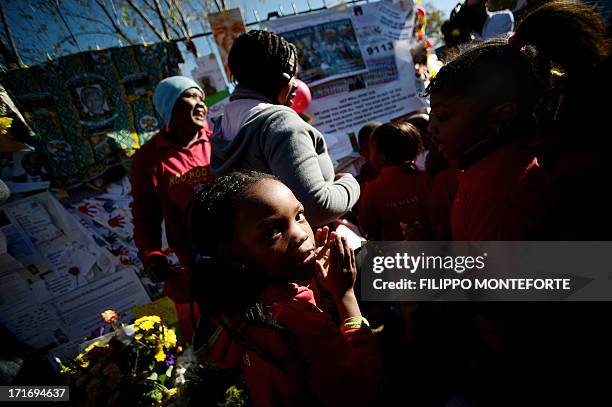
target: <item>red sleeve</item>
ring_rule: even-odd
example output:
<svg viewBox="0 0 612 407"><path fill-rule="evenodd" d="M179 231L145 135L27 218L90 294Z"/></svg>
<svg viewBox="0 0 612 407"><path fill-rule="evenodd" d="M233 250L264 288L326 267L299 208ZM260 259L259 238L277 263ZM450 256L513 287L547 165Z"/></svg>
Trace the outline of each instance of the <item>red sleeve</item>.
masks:
<svg viewBox="0 0 612 407"><path fill-rule="evenodd" d="M371 182L366 184L365 188L359 201L358 214L359 223L362 230L365 233L368 240L376 240L381 238L381 232L382 220L381 220L376 207L373 201L375 195L373 192L373 184Z"/></svg>
<svg viewBox="0 0 612 407"><path fill-rule="evenodd" d="M473 241L504 240L511 241L528 240L538 238L551 206L551 195L546 177L542 174L528 174L524 182L519 186L505 192L499 191L495 194L484 194L464 203L464 207L470 208L465 217L465 222L469 227L468 239Z"/></svg>
<svg viewBox="0 0 612 407"><path fill-rule="evenodd" d="M429 214L430 224L432 231L437 238L444 240L450 240L452 235L451 224L451 211L453 203L458 186L458 170L452 169L447 169L438 173L435 177L429 201Z"/></svg>
<svg viewBox="0 0 612 407"><path fill-rule="evenodd" d="M376 405L376 401L379 397L384 379L383 369L375 338L369 328L347 328L339 329L329 316L310 303L293 301L280 307L274 313L276 319L284 324L297 337L299 350L307 364L304 378L309 387L317 396L319 400L325 400L326 405L339 406L365 406Z"/></svg>
<svg viewBox="0 0 612 407"><path fill-rule="evenodd" d="M161 254L161 234L162 232L161 227L163 216L159 197L156 191L158 181L153 171L152 163L146 152L147 145L139 150L135 153L132 163L130 178L131 182L133 199L132 210L134 230L134 238L135 244L138 250L138 256L146 267L148 257L154 254Z"/></svg>

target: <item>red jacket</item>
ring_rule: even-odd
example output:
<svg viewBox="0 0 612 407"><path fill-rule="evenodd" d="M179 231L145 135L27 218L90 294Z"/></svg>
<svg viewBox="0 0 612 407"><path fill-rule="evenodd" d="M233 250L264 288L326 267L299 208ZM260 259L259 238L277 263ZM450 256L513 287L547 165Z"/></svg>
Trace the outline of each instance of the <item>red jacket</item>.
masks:
<svg viewBox="0 0 612 407"><path fill-rule="evenodd" d="M273 318L285 325L295 337L297 350L305 363L301 369L297 358L277 332L269 328L251 327L248 332L250 339L282 363L284 370L249 351L245 351L229 338L227 332L218 327L210 339L208 353L197 355L223 369L241 365L253 406L366 406L375 405L375 399L379 397L384 375L375 339L368 326L352 327L348 321L340 328L316 305L313 292L309 288L292 284L283 286L267 289L263 301Z"/></svg>
<svg viewBox="0 0 612 407"><path fill-rule="evenodd" d="M133 157L131 172L132 195L134 199L132 208L134 228L134 238L140 258L146 266L148 258L154 254L161 254L161 223L165 221L166 235L169 247L175 252L181 263L183 269L165 283L165 293L176 302L188 302L189 276L188 269L192 250L185 222L185 213L196 189L203 184L210 182L213 178L210 168L210 160L211 148L209 139L210 131L203 129L199 138L188 147L179 146L166 141L167 130L156 135L138 150Z"/></svg>
<svg viewBox="0 0 612 407"><path fill-rule="evenodd" d="M536 239L541 232L552 205L552 184L549 178L540 167L535 156L527 149L514 144L502 148L487 156L459 175L459 185L453 205L451 217L453 240L462 241L498 240L504 241Z"/></svg>
<svg viewBox="0 0 612 407"><path fill-rule="evenodd" d="M458 190L460 169L452 167L440 171L435 175L432 189L429 201L429 212L430 226L435 238L442 240L451 240L452 233L451 228L451 212L455 195Z"/></svg>
<svg viewBox="0 0 612 407"><path fill-rule="evenodd" d="M359 209L359 219L360 225L370 240L400 241L404 239L399 223L403 222L411 226L417 221L423 225L428 225L428 202L431 189L431 179L428 174L421 172L412 172L403 166L384 167L375 179L367 183L361 197Z"/></svg>

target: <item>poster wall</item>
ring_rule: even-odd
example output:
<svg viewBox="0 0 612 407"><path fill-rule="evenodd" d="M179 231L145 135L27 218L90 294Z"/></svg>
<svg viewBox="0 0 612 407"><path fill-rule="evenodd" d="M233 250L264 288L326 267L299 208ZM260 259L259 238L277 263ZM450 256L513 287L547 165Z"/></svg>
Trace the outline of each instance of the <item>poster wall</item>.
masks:
<svg viewBox="0 0 612 407"><path fill-rule="evenodd" d="M403 8L398 4L377 2L349 7L342 6L303 16L288 17L268 22L269 28L293 42L298 49L299 77L309 84L313 99L307 112L316 118L315 127L325 135L331 157L338 160L352 153L351 139L365 123L374 120L382 122L389 121L426 107L428 103L417 95L415 71L410 52L410 40L414 24L413 8ZM341 66L336 72L332 71L326 76L320 72L325 72L324 51L318 53L312 52L314 41L324 42L333 36L327 27L333 27L342 39L333 49ZM359 57L365 64L365 70L359 64ZM355 57L342 59L340 55ZM357 45L359 49L347 50Z"/></svg>
<svg viewBox="0 0 612 407"><path fill-rule="evenodd" d="M133 267L126 267L118 261L116 257L96 242L94 238L48 191L6 204L0 210L0 232L6 244L0 245L0 322L5 326L20 340L38 349L48 349L74 341L79 341L100 325L100 312L113 307L128 318L131 308L150 302L150 298Z"/></svg>

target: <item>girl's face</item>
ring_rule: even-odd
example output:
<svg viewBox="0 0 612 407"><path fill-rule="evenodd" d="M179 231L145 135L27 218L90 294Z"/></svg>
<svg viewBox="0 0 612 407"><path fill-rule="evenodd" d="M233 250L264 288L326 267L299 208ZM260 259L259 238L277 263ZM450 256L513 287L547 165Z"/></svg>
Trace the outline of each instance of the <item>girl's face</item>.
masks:
<svg viewBox="0 0 612 407"><path fill-rule="evenodd" d="M431 94L431 111L428 135L439 150L447 159L455 159L459 157L480 140L489 132L489 119L472 99L450 95L443 91Z"/></svg>
<svg viewBox="0 0 612 407"><path fill-rule="evenodd" d="M229 248L230 254L249 267L262 273L273 281L284 282L306 281L314 277L316 270L315 244L313 232L304 215L304 209L302 205L285 185L275 180L263 179L247 190L245 200L236 208L234 238Z"/></svg>
<svg viewBox="0 0 612 407"><path fill-rule="evenodd" d="M183 129L190 129L199 130L206 126L207 107L204 102L205 95L197 88L190 88L185 91L177 100L174 107L172 119L172 124L176 127Z"/></svg>

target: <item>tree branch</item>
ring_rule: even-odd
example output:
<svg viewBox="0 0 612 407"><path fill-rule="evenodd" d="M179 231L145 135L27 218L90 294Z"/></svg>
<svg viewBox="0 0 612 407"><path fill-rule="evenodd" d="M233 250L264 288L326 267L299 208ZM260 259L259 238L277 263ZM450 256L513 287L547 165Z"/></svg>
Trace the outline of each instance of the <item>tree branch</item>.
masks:
<svg viewBox="0 0 612 407"><path fill-rule="evenodd" d="M105 27L106 28L111 31L114 31L114 28L103 21L95 18L89 17L85 15L74 14L72 13L67 13L67 17L68 16L72 18L76 18L98 24Z"/></svg>
<svg viewBox="0 0 612 407"><path fill-rule="evenodd" d="M134 45L135 44L133 40L119 27L117 23L113 18L103 2L103 0L95 0L98 5L103 11L109 20L112 26L116 33L127 41L130 45Z"/></svg>
<svg viewBox="0 0 612 407"><path fill-rule="evenodd" d="M53 0L52 6L57 15L60 19L67 30L73 42L73 45L75 45L79 51L81 50L80 45L77 40L72 30L65 19L62 12L60 8L59 0L55 0L54 2Z"/></svg>
<svg viewBox="0 0 612 407"><path fill-rule="evenodd" d="M136 5L133 0L126 0L127 2L142 19L145 23L154 33L161 41L166 41L170 38L164 28L165 35L159 32L154 25L147 15L143 12L141 8ZM163 27L163 22L162 25Z"/></svg>
<svg viewBox="0 0 612 407"><path fill-rule="evenodd" d="M181 6L180 3L175 0L169 0L173 6L174 6L177 11L183 26L185 33L186 38L191 38L192 34Z"/></svg>
<svg viewBox="0 0 612 407"><path fill-rule="evenodd" d="M168 30L167 23L161 9L161 4L160 6L159 0L154 0L154 3L155 9L158 15L166 38L170 40L170 36ZM132 0L127 0L130 1Z"/></svg>

